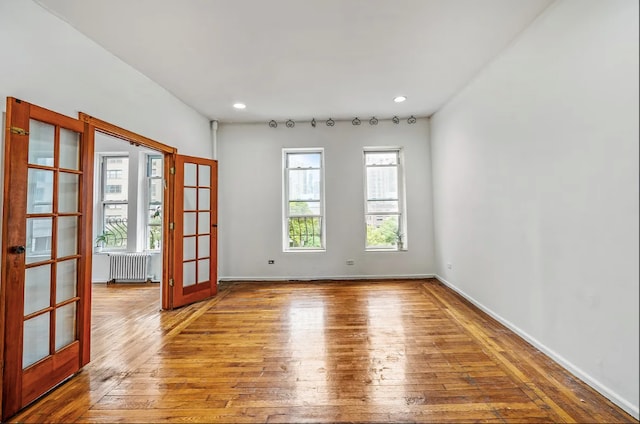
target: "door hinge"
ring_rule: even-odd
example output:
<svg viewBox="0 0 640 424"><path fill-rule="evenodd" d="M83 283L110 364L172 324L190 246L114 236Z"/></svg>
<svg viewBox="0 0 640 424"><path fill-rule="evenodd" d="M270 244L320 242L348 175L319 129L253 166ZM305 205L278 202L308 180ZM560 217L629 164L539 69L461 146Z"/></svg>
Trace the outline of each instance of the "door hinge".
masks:
<svg viewBox="0 0 640 424"><path fill-rule="evenodd" d="M22 135L29 135L29 132L21 128L15 127L10 127L10 132L11 134Z"/></svg>
<svg viewBox="0 0 640 424"><path fill-rule="evenodd" d="M175 175L175 167L170 167L170 169L169 170L171 175Z"/></svg>
<svg viewBox="0 0 640 424"><path fill-rule="evenodd" d="M169 223L169 228L170 230L174 230L175 225L174 225L173 221L172 223Z"/></svg>
<svg viewBox="0 0 640 424"><path fill-rule="evenodd" d="M169 286L173 287L174 285L174 280L175 279L171 278L169 280Z"/></svg>

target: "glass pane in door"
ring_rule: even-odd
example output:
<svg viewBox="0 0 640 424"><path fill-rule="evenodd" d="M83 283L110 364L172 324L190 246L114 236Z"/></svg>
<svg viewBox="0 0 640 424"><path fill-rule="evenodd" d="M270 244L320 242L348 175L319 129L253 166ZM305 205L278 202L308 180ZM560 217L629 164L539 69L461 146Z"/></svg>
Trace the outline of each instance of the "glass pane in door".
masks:
<svg viewBox="0 0 640 424"><path fill-rule="evenodd" d="M187 186L196 186L197 184L197 175L196 171L197 169L197 165L192 163L185 163L184 168L184 185Z"/></svg>
<svg viewBox="0 0 640 424"><path fill-rule="evenodd" d="M77 254L77 247L78 231L77 233L78 218L74 216L69 217L58 217L57 236L57 258L63 258L68 256Z"/></svg>
<svg viewBox="0 0 640 424"><path fill-rule="evenodd" d="M28 264L36 262L51 260L52 228L52 218L28 218L26 226L26 263Z"/></svg>
<svg viewBox="0 0 640 424"><path fill-rule="evenodd" d="M209 259L205 259L203 260L199 260L198 263L198 283L205 282L210 280L210 263Z"/></svg>
<svg viewBox="0 0 640 424"><path fill-rule="evenodd" d="M194 212L187 212L189 213L184 213L183 217L184 223L183 231L184 235L192 235L196 233L196 213Z"/></svg>
<svg viewBox="0 0 640 424"><path fill-rule="evenodd" d="M55 126L34 120L30 120L29 136L28 159L29 164L48 166L54 166L54 148Z"/></svg>
<svg viewBox="0 0 640 424"><path fill-rule="evenodd" d="M196 210L196 204L197 190L194 188L185 188L184 191L184 204L183 206L185 211L194 210Z"/></svg>
<svg viewBox="0 0 640 424"><path fill-rule="evenodd" d="M210 187L211 183L211 177L210 179L211 171L211 167L207 165L199 165L198 168L198 185L202 187Z"/></svg>
<svg viewBox="0 0 640 424"><path fill-rule="evenodd" d="M63 128L60 128L60 152L59 167L74 170L79 170L79 162L80 152L79 145L80 133Z"/></svg>
<svg viewBox="0 0 640 424"><path fill-rule="evenodd" d="M183 287L187 287L196 284L196 264L195 260L190 262L185 262L183 265Z"/></svg>
<svg viewBox="0 0 640 424"><path fill-rule="evenodd" d="M78 211L79 185L79 175L70 173L60 172L58 182L58 213L73 213Z"/></svg>
<svg viewBox="0 0 640 424"><path fill-rule="evenodd" d="M210 212L199 212L198 215L198 234L206 234L210 233L211 224L210 221Z"/></svg>
<svg viewBox="0 0 640 424"><path fill-rule="evenodd" d="M210 189L199 188L198 192L199 196L198 197L198 209L201 210L209 210L210 208Z"/></svg>
<svg viewBox="0 0 640 424"><path fill-rule="evenodd" d="M210 239L209 235L205 235L203 236L199 236L198 239L198 258L205 258L210 256Z"/></svg>
<svg viewBox="0 0 640 424"><path fill-rule="evenodd" d="M76 338L75 327L76 329L76 302L71 303L56 309L56 318L55 325L56 329L55 334L55 349L56 351L73 342Z"/></svg>
<svg viewBox="0 0 640 424"><path fill-rule="evenodd" d="M62 302L76 296L77 292L77 259L72 259L57 263L56 282L56 303Z"/></svg>
<svg viewBox="0 0 640 424"><path fill-rule="evenodd" d="M25 296L24 307L24 314L25 316L50 306L51 288L51 265L49 264L33 267L25 269L25 292L30 295Z"/></svg>
<svg viewBox="0 0 640 424"><path fill-rule="evenodd" d="M47 170L29 168L28 173L27 211L27 213L52 213L53 209L53 178L54 172Z"/></svg>
<svg viewBox="0 0 640 424"><path fill-rule="evenodd" d="M50 313L44 313L28 320L24 322L23 349L23 369L44 358L49 355L49 327Z"/></svg>
<svg viewBox="0 0 640 424"><path fill-rule="evenodd" d="M192 260L196 258L196 238L194 237L185 237L183 241L183 260Z"/></svg>

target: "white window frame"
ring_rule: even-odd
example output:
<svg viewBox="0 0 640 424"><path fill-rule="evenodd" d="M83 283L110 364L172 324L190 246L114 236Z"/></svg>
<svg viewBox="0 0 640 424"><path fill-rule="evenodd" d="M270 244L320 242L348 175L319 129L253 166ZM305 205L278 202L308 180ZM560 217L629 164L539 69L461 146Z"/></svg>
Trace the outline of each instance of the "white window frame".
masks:
<svg viewBox="0 0 640 424"><path fill-rule="evenodd" d="M366 251L404 251L408 250L408 241L405 182L404 161L403 148L395 146L390 147L363 147L363 170L364 192L364 224L365 236L364 243ZM387 200L398 200L398 212L368 212L368 202L377 200L368 198L368 192L367 169L377 165L367 165L367 153L389 153L394 151L397 155L397 165L395 166L397 170L397 186L398 199L384 199ZM370 215L381 216L388 215L398 215L398 228L401 235L401 243L392 247L382 247L368 246L367 242L367 217Z"/></svg>
<svg viewBox="0 0 640 424"><path fill-rule="evenodd" d="M102 154L99 156L100 160L101 179L100 190L100 224L98 228L99 234L103 234L107 231L105 227L105 208L109 205L124 205L128 208L129 207L128 186L122 186L120 193L123 191L127 191L127 201L116 201L110 200L112 201L105 200L105 194L114 194L107 191L107 174L108 172L106 164L107 160L114 160L114 163L122 163L122 159L130 159L129 155L120 153L116 154ZM129 232L129 223L127 218L127 246L111 247L106 247L103 251L123 251L128 249L130 241ZM126 171L129 172L130 160Z"/></svg>
<svg viewBox="0 0 640 424"><path fill-rule="evenodd" d="M162 223L158 224L151 224L150 208L152 205L150 200L151 198L151 184L153 180L160 180L164 183L164 157L161 153L145 154L144 158L146 187L145 194L145 203L144 201L145 209L144 230L143 251L156 252L161 251L163 239L161 239L158 248L154 249L150 248L149 244L151 232L151 227L159 227L162 236ZM155 159L160 159L163 161L162 176L150 176L151 161ZM160 205L160 215L161 221L165 206L161 199Z"/></svg>
<svg viewBox="0 0 640 424"><path fill-rule="evenodd" d="M325 161L324 148L284 148L282 151L282 196L283 200L282 207L282 232L283 252L326 252L326 223L325 200L325 171ZM289 214L289 181L288 154L297 154L301 153L315 153L320 154L320 213L317 215L306 215L306 217L318 217L321 221L321 247L289 247L289 220L291 217ZM319 169L317 168L291 168L294 169Z"/></svg>

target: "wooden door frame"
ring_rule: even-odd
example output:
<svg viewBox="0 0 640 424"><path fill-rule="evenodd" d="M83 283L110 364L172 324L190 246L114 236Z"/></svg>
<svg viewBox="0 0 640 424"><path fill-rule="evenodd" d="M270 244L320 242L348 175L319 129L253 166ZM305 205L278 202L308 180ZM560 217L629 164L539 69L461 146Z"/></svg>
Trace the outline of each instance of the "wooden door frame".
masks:
<svg viewBox="0 0 640 424"><path fill-rule="evenodd" d="M171 309L173 293L169 281L172 271L172 263L170 259L174 248L171 237L170 228L170 219L173 215L173 200L174 185L170 170L174 167L174 162L177 149L173 147L117 126L84 113L80 111L78 119L85 123L85 133L93 146L96 131L128 142L137 146L141 146L162 152L164 160L164 178L167 184L167 188L164 192L163 199L163 206L164 210L163 219L162 267L163 267L161 286L162 298L161 303L162 309ZM89 266L87 278L91 282L91 270Z"/></svg>

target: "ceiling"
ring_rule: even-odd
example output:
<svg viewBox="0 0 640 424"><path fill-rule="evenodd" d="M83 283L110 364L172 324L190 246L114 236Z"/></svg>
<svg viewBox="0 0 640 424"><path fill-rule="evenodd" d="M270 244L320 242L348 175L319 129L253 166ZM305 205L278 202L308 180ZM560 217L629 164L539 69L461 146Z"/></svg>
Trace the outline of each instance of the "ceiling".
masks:
<svg viewBox="0 0 640 424"><path fill-rule="evenodd" d="M431 115L471 80L479 70L500 52L550 4L551 0L138 0L35 0L42 6L151 79L209 119L224 122L263 122L271 120L351 119L357 116L364 119ZM237 102L246 103L246 110L235 110L232 105ZM399 95L408 97L404 103L394 103L393 98Z"/></svg>

